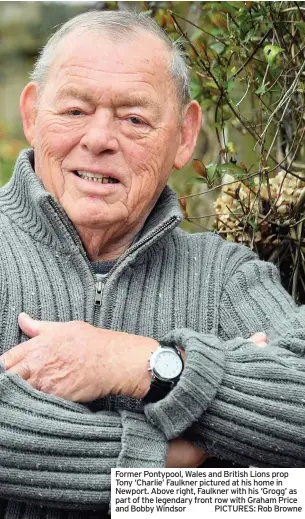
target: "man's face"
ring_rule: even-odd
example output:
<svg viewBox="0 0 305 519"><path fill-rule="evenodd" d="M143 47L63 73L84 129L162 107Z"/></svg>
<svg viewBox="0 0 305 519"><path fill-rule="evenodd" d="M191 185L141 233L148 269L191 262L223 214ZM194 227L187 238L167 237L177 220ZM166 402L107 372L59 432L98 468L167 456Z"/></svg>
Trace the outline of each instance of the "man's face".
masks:
<svg viewBox="0 0 305 519"><path fill-rule="evenodd" d="M70 34L61 44L39 101L34 127L34 136L31 143L35 149L35 168L45 187L60 203L74 224L90 228L103 228L113 224L124 224L127 229L133 227L148 214L166 183L175 159L180 142L180 130L178 122L178 107L173 83L168 74L168 55L163 43L153 36L144 34L135 36L133 40L115 43L104 37L91 32Z"/></svg>

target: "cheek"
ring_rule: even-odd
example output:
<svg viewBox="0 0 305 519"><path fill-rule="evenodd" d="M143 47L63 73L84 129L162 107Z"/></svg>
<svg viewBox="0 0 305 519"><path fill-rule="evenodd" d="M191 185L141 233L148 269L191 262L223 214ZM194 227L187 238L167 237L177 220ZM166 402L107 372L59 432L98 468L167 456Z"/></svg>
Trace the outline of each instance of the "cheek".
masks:
<svg viewBox="0 0 305 519"><path fill-rule="evenodd" d="M158 138L148 137L131 148L127 148L128 158L129 165L135 174L133 178L140 180L144 180L147 188L152 185L157 186L166 182L174 162L175 153L173 153L173 147L171 148L168 144L166 139L167 135L165 131L159 132Z"/></svg>
<svg viewBox="0 0 305 519"><path fill-rule="evenodd" d="M37 125L35 144L35 168L38 175L42 181L46 190L53 194L58 200L62 197L65 190L65 182L61 167L62 162L78 142L79 138L78 133L66 125L56 123L51 116L45 116L40 118Z"/></svg>
<svg viewBox="0 0 305 519"><path fill-rule="evenodd" d="M63 123L59 124L52 116L44 116L38 121L37 130L37 138L38 146L42 154L50 158L60 160L64 158L79 141L81 137L81 129L78 124L71 128L71 124Z"/></svg>
<svg viewBox="0 0 305 519"><path fill-rule="evenodd" d="M131 187L128 197L128 203L130 208L138 214L147 211L147 204L154 200L160 193L166 184L173 165L173 159L163 138L157 140L152 138L147 137L140 142L134 143L132 147L126 147L125 161L127 162L130 169Z"/></svg>

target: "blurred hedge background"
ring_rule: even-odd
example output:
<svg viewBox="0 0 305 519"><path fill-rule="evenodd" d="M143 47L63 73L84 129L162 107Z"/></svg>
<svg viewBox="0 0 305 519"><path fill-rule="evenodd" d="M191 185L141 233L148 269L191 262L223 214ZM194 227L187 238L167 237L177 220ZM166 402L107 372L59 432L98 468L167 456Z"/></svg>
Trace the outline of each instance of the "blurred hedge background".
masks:
<svg viewBox="0 0 305 519"><path fill-rule="evenodd" d="M178 194L186 218L182 226L190 232L212 230L221 234L225 239L245 244L257 251L261 258L275 262L280 268L283 283L297 302L305 302L305 247L304 236L305 166L304 162L305 104L305 2L83 2L3 2L0 6L0 184L6 182L10 175L18 151L25 146L18 110L19 95L26 82L38 50L57 26L77 14L92 9L135 9L148 12L174 39L182 38L190 69L192 94L202 107L204 119L193 162L181 171L172 173L170 184Z"/></svg>

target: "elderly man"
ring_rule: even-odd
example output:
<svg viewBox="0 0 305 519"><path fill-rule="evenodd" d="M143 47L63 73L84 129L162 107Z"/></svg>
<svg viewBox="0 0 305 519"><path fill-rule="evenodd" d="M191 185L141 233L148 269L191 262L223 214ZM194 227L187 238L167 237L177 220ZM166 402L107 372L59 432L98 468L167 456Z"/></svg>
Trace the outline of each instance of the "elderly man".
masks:
<svg viewBox="0 0 305 519"><path fill-rule="evenodd" d="M259 261L249 249L224 242L212 233L190 235L176 228L182 219L177 199L166 185L172 167L179 169L191 158L201 121L200 107L189 98L186 67L179 51L146 16L114 12L90 12L69 21L51 39L41 53L30 82L23 91L20 104L26 138L33 149L20 153L12 179L0 192L1 257L1 342L0 445L2 517L12 519L100 517L109 500L111 467L197 466L207 453L245 465L305 467L304 427L305 423L305 331L304 308L297 308L280 285L274 266ZM268 347L259 349L248 337L262 329L267 335Z"/></svg>

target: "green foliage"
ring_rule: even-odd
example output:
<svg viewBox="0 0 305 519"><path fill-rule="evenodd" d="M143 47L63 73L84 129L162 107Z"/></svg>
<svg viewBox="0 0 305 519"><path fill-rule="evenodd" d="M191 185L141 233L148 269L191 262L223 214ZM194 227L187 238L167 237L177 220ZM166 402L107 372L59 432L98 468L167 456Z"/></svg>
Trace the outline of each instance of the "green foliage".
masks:
<svg viewBox="0 0 305 519"><path fill-rule="evenodd" d="M276 261L279 265L286 288L290 290L296 301L305 302L305 239L303 225L305 218L305 142L304 138L305 132L305 11L303 2L247 2L188 2L188 9L172 2L171 14L177 33L183 36L191 68L191 90L194 97L200 104L210 128L215 132L215 158L213 163L199 168L199 159L194 167L198 177L191 177L184 189L197 184L203 185L198 196L197 215L203 200L204 184L209 192L217 193L217 186L224 184L216 204L215 224L218 231L230 241L244 242L259 253L262 258ZM193 218L188 213L188 220L198 226L198 216ZM187 199L184 195L185 212L190 211L186 206Z"/></svg>
<svg viewBox="0 0 305 519"><path fill-rule="evenodd" d="M269 65L274 65L276 58L279 54L284 52L283 49L275 45L266 45L263 50L264 50L264 54L267 62L268 62Z"/></svg>
<svg viewBox="0 0 305 519"><path fill-rule="evenodd" d="M182 16L177 3L173 3L172 18L170 24L174 21L177 32L184 37L192 66L191 88L193 96L200 104L205 113L215 119L209 126L214 128L220 151L224 150L220 161L228 162L232 154L227 146L227 136L229 134L238 153L242 155L236 128L242 136L246 133L251 137L253 147L256 151L256 162L253 166L259 172L264 165L275 169L279 162L289 171L294 169L294 163L288 157L293 157L295 161L304 159L304 148L302 140L293 137L301 136L302 129L304 80L303 72L305 59L304 44L305 22L305 12L298 2L293 3L289 2L201 2L197 5L189 1L188 15L196 11L196 16ZM283 160L278 161L279 154ZM231 136L235 136L235 143Z"/></svg>

